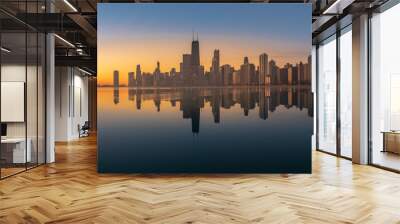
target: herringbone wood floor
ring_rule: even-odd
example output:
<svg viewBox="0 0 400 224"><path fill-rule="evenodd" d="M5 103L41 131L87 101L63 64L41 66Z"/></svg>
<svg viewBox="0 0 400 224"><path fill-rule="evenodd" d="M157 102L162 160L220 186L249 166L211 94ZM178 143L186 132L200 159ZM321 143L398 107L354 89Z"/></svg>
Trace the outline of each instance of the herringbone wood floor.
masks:
<svg viewBox="0 0 400 224"><path fill-rule="evenodd" d="M313 153L313 175L154 175L99 175L96 171L96 139L91 137L80 141L57 145L57 163L40 167L10 178L0 181L0 223L211 223L215 224L224 223L383 223L400 223L400 175L368 166L353 165L348 161L317 152Z"/></svg>

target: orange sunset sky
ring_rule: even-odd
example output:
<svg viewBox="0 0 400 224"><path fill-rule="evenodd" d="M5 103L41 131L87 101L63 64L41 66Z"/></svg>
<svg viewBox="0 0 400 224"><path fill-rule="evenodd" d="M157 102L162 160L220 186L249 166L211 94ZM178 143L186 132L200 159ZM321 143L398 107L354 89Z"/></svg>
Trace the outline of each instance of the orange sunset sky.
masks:
<svg viewBox="0 0 400 224"><path fill-rule="evenodd" d="M301 20L295 16L279 21L280 17L290 14L286 6L281 9L286 11L282 16L277 12L282 8L270 7L254 7L249 4L240 8L232 4L204 4L200 7L192 7L193 4L181 4L177 6L173 4L113 4L102 4L99 9L98 34L98 85L112 84L113 71L117 69L120 73L120 84L127 84L127 72L136 72L136 65L140 64L143 72L153 72L159 60L162 72L168 72L175 67L179 72L179 65L182 60L182 54L191 53L192 30L194 29L198 36L200 44L200 64L204 66L207 72L210 68L214 49L220 49L220 65L229 64L238 70L243 61L244 56L248 56L251 64L259 65L259 55L265 53L280 66L289 63L295 64L301 61L306 62L311 49L311 30L308 19L312 16L302 16L308 13L308 6L300 11ZM296 14L298 8L293 8L292 14ZM215 11L227 13L215 14Z"/></svg>

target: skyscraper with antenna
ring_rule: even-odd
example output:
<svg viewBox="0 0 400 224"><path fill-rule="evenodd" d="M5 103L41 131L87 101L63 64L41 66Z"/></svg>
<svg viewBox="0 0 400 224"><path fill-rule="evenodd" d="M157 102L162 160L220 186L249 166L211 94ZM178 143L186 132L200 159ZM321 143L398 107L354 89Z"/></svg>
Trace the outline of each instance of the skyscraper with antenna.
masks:
<svg viewBox="0 0 400 224"><path fill-rule="evenodd" d="M197 33L197 37L198 38L194 39L194 33L193 36L192 45L191 49L192 61L192 65L197 67L200 65L200 61L199 44L198 35Z"/></svg>
<svg viewBox="0 0 400 224"><path fill-rule="evenodd" d="M196 40L195 38L194 31L193 34L193 38L191 48L191 55L192 59L191 61L192 73L190 78L192 82L200 77L201 74L200 73L201 68L200 67L200 57L199 46L198 33L196 33Z"/></svg>

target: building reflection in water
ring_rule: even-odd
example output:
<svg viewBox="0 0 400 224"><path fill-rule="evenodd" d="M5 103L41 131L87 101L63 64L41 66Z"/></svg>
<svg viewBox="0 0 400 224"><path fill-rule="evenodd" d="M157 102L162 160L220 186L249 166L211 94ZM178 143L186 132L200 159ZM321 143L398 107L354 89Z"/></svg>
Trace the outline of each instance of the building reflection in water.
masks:
<svg viewBox="0 0 400 224"><path fill-rule="evenodd" d="M119 88L117 87L118 88L114 88L113 95L113 100L114 104L119 104Z"/></svg>
<svg viewBox="0 0 400 224"><path fill-rule="evenodd" d="M200 114L201 110L206 104L210 105L214 123L220 123L221 108L228 109L238 104L243 111L244 116L248 116L250 112L258 107L258 114L260 119L265 120L269 119L269 113L275 112L278 106L283 106L287 108L295 107L301 110L306 110L309 117L313 117L313 97L309 86L298 87L292 86L285 86L281 87L248 87L226 88L178 88L174 89L168 88L151 88L147 89L137 88L130 88L128 91L128 101L136 101L136 108L140 111L143 100L153 100L154 106L159 113L161 110L161 101L169 101L172 107L176 107L179 102L179 110L182 111L182 118L191 120L193 134L198 134L200 131ZM119 104L119 89L114 89L114 104Z"/></svg>

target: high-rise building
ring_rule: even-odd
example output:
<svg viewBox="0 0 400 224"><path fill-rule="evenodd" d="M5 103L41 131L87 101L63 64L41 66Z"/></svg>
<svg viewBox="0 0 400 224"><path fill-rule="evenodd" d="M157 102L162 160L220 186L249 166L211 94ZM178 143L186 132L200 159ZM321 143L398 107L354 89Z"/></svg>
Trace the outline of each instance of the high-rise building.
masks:
<svg viewBox="0 0 400 224"><path fill-rule="evenodd" d="M200 65L200 56L199 47L199 43L198 39L196 40L193 39L191 47L192 64L192 67L193 65L194 69L198 69L198 68Z"/></svg>
<svg viewBox="0 0 400 224"><path fill-rule="evenodd" d="M235 85L240 85L240 71L233 71L232 74L232 84Z"/></svg>
<svg viewBox="0 0 400 224"><path fill-rule="evenodd" d="M220 69L220 57L219 50L215 48L212 61L211 72L211 83L214 85L219 85L221 84Z"/></svg>
<svg viewBox="0 0 400 224"><path fill-rule="evenodd" d="M153 84L154 86L158 86L160 83L161 74L160 69L160 63L161 62L157 61L157 66L153 74Z"/></svg>
<svg viewBox="0 0 400 224"><path fill-rule="evenodd" d="M134 72L129 72L128 75L128 87L134 87L135 85L135 81Z"/></svg>
<svg viewBox="0 0 400 224"><path fill-rule="evenodd" d="M306 67L306 84L311 84L312 74L312 69L311 64L312 66L312 60L311 55L309 55L307 61L308 62L305 67Z"/></svg>
<svg viewBox="0 0 400 224"><path fill-rule="evenodd" d="M295 74L294 69L295 71L295 67L291 65L290 64L287 68L287 84L290 85L295 84L296 80Z"/></svg>
<svg viewBox="0 0 400 224"><path fill-rule="evenodd" d="M184 80L185 84L189 84L191 80L190 78L192 70L192 58L191 54L183 54L182 57L182 62L180 66L180 72L182 77L180 77Z"/></svg>
<svg viewBox="0 0 400 224"><path fill-rule="evenodd" d="M142 84L142 76L140 64L139 63L136 67L136 79L137 83L136 81L137 86L142 86L143 82Z"/></svg>
<svg viewBox="0 0 400 224"><path fill-rule="evenodd" d="M279 76L278 74L279 70L277 66L275 61L273 60L272 59L269 63L268 69L269 67L269 71L268 73L270 74L271 78L271 84L279 84Z"/></svg>
<svg viewBox="0 0 400 224"><path fill-rule="evenodd" d="M113 82L114 88L119 88L119 71L117 70L115 70L113 74Z"/></svg>
<svg viewBox="0 0 400 224"><path fill-rule="evenodd" d="M200 65L200 49L198 37L197 35L197 39L194 39L194 35L193 38L191 48L191 72L189 77L190 81L190 84L193 85L199 81L202 76L202 69ZM203 74L204 76L204 71Z"/></svg>
<svg viewBox="0 0 400 224"><path fill-rule="evenodd" d="M228 64L224 64L226 65L221 66L221 74L222 80L221 84L224 85L231 85L232 83L232 74L233 70L231 66Z"/></svg>
<svg viewBox="0 0 400 224"><path fill-rule="evenodd" d="M284 68L280 68L279 71L279 84L288 84L288 68L286 65Z"/></svg>
<svg viewBox="0 0 400 224"><path fill-rule="evenodd" d="M248 85L253 84L256 74L255 65L249 63L248 57L244 57L244 64L241 65L240 72L241 73L240 77L241 85Z"/></svg>
<svg viewBox="0 0 400 224"><path fill-rule="evenodd" d="M297 65L297 84L303 84L305 82L306 78L305 75L306 77L306 72L305 70L306 66L301 62Z"/></svg>
<svg viewBox="0 0 400 224"><path fill-rule="evenodd" d="M267 72L269 72L268 55L265 53L264 53L259 56L259 78L258 83L261 85L270 84L269 81L270 80L269 75L271 75Z"/></svg>
<svg viewBox="0 0 400 224"><path fill-rule="evenodd" d="M249 62L249 60L247 56L245 56L244 59L244 64L248 64Z"/></svg>

